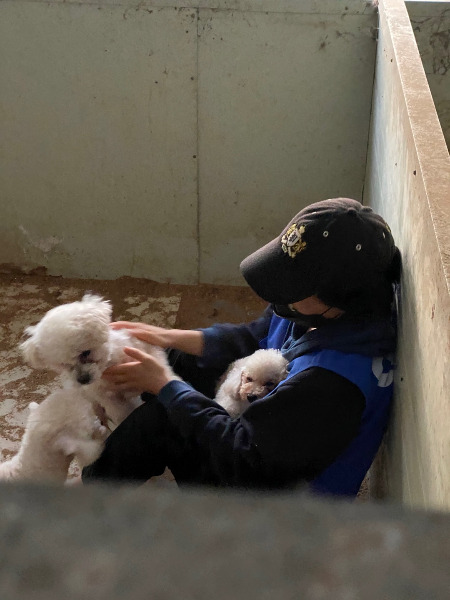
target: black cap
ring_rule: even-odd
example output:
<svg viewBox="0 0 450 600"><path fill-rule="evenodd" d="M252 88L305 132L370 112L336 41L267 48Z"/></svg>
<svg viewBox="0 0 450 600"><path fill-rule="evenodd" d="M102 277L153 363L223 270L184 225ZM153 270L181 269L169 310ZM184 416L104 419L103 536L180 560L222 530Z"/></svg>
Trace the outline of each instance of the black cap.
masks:
<svg viewBox="0 0 450 600"><path fill-rule="evenodd" d="M342 291L349 292L364 288L375 289L380 282L385 282L395 256L399 254L388 226L383 218L356 200L345 198L335 198L311 204L300 211L289 223L278 237L243 260L240 269L249 286L263 299L272 304L290 304L314 295L321 297L320 290L337 289L338 297L343 296Z"/></svg>

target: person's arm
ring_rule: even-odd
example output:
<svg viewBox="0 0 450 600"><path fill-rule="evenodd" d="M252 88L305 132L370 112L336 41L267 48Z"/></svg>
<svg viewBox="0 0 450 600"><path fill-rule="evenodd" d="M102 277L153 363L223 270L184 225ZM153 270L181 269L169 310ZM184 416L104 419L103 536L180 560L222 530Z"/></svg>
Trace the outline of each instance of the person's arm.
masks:
<svg viewBox="0 0 450 600"><path fill-rule="evenodd" d="M234 360L251 354L259 348L259 342L267 335L273 313L269 306L260 318L248 324L217 324L207 328L195 330L167 329L143 323L120 321L110 324L113 329L128 329L133 336L148 343L165 348L173 348L198 357L200 366L217 368L225 370Z"/></svg>
<svg viewBox="0 0 450 600"><path fill-rule="evenodd" d="M135 337L147 343L159 346L165 348L173 348L197 356L201 356L203 352L203 333L199 330L168 329L144 323L123 321L111 322L111 329L127 329Z"/></svg>
<svg viewBox="0 0 450 600"><path fill-rule="evenodd" d="M169 419L182 437L195 440L217 482L223 485L250 487L282 487L313 478L336 458L357 434L364 406L364 397L356 386L341 376L316 366L285 381L269 396L252 404L237 420L233 420L223 408L194 390L184 382L170 381L161 390L157 398L166 408Z"/></svg>
<svg viewBox="0 0 450 600"><path fill-rule="evenodd" d="M260 348L260 343L268 334L273 312L269 305L264 312L261 317L248 324L216 324L208 328L201 329L203 336L204 343L202 357L198 360L199 366L224 370L235 360L251 354Z"/></svg>

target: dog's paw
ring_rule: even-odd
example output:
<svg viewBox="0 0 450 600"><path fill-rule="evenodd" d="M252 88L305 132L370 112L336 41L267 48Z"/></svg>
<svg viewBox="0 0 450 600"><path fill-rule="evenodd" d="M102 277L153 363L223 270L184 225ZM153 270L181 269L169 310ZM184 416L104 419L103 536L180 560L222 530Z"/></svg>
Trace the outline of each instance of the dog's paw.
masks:
<svg viewBox="0 0 450 600"><path fill-rule="evenodd" d="M94 421L94 426L92 435L92 439L104 441L109 436L110 432L110 431L107 427L103 425L98 417L96 417Z"/></svg>

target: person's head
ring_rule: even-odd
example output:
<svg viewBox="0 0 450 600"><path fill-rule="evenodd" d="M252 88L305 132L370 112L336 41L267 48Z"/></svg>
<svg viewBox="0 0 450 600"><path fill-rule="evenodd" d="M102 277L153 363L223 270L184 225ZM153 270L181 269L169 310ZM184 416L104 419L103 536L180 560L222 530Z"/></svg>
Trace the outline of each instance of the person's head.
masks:
<svg viewBox="0 0 450 600"><path fill-rule="evenodd" d="M387 223L369 208L352 199L336 198L312 204L301 210L288 224L279 236L243 260L241 264L241 271L248 284L263 299L279 308L279 313L289 317L289 305L302 306L301 301L318 299L326 307L331 307L355 316L381 316L389 314L393 296L393 283L398 281L400 276L400 254Z"/></svg>

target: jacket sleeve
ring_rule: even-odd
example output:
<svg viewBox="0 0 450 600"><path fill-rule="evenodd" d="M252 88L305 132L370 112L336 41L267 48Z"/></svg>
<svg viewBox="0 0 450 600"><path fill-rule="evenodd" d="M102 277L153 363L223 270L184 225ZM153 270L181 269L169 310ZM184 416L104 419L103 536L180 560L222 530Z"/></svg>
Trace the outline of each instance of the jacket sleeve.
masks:
<svg viewBox="0 0 450 600"><path fill-rule="evenodd" d="M158 399L166 408L169 420L183 438L193 440L207 463L213 478L220 485L243 487L281 488L315 477L336 458L357 434L364 406L364 397L355 385L339 375L318 367L314 367L288 379L267 397L253 403L238 420L233 420L221 406L197 392L185 382L172 381L161 390Z"/></svg>
<svg viewBox="0 0 450 600"><path fill-rule="evenodd" d="M225 370L231 362L248 355L259 349L259 342L267 336L271 320L273 313L271 308L267 307L262 316L258 319L248 324L242 324L238 325L230 324L217 324L205 329L201 329L204 337L204 345L203 356L197 359L197 363L199 367L214 368Z"/></svg>

